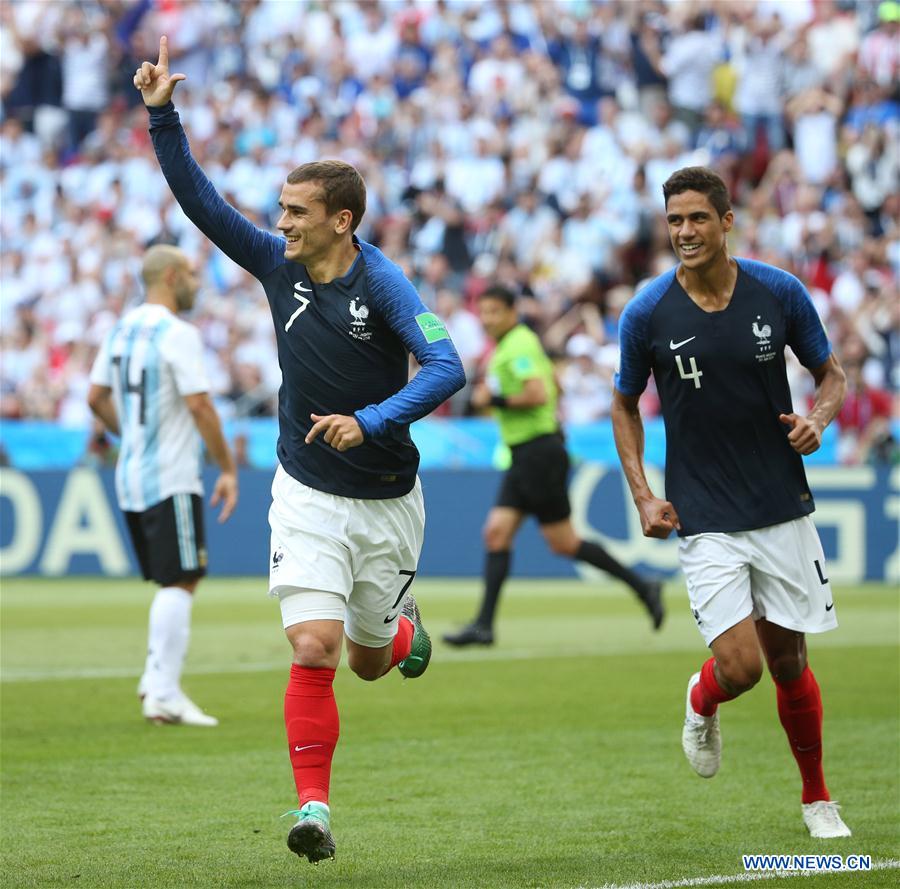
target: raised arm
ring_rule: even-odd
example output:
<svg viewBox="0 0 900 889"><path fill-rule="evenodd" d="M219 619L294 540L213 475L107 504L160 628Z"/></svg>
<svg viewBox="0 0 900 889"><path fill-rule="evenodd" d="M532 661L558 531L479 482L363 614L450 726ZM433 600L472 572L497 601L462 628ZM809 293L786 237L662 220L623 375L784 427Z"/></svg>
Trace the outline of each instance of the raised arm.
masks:
<svg viewBox="0 0 900 889"><path fill-rule="evenodd" d="M188 217L205 235L233 260L258 278L263 278L283 262L284 240L261 230L239 213L220 196L193 157L178 115L171 100L176 84L186 78L183 73L170 74L167 39L164 35L160 38L159 57L156 64L146 61L137 69L133 81L135 88L139 90L150 114L150 133L161 169L175 197Z"/></svg>

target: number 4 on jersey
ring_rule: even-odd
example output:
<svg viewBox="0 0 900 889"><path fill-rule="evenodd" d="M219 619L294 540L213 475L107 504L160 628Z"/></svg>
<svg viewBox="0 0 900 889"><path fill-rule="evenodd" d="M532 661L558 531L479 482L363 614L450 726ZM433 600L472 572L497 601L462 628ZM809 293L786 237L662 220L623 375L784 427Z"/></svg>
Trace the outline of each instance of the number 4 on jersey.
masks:
<svg viewBox="0 0 900 889"><path fill-rule="evenodd" d="M700 378L704 373L698 369L695 357L691 356L689 360L690 364L691 373L686 373L680 355L676 355L675 360L681 378L687 380L693 380L696 389L701 389Z"/></svg>

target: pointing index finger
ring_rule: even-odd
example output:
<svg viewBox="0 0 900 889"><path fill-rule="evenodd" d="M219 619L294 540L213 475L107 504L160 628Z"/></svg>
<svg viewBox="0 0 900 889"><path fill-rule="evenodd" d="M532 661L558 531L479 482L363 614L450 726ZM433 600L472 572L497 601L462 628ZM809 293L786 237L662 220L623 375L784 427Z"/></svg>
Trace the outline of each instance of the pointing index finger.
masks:
<svg viewBox="0 0 900 889"><path fill-rule="evenodd" d="M305 443L309 444L321 433L323 429L327 429L329 425L329 417L323 417L313 414L309 415L314 422L314 423L305 438Z"/></svg>
<svg viewBox="0 0 900 889"><path fill-rule="evenodd" d="M168 69L168 56L167 37L164 35L160 37L158 64L157 65L166 69Z"/></svg>

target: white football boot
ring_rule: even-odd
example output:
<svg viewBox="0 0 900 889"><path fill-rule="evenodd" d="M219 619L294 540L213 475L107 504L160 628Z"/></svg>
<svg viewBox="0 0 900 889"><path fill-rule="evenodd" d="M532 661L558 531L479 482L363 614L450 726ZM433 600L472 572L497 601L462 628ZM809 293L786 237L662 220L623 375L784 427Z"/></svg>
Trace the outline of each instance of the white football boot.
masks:
<svg viewBox="0 0 900 889"><path fill-rule="evenodd" d="M695 712L691 703L691 691L700 681L699 671L690 678L687 689L686 712L682 736L682 746L687 760L698 775L705 778L713 777L720 767L722 743L719 723L718 710L712 717L705 717Z"/></svg>
<svg viewBox="0 0 900 889"><path fill-rule="evenodd" d="M218 725L218 719L205 713L192 701L182 693L176 697L161 699L146 695L143 700L142 707L143 716L148 720L160 724L175 724L205 727L214 727Z"/></svg>
<svg viewBox="0 0 900 889"><path fill-rule="evenodd" d="M817 838L827 838L848 837L852 835L850 830L840 816L838 803L833 801L824 801L820 800L809 804L802 804L803 819L812 837Z"/></svg>

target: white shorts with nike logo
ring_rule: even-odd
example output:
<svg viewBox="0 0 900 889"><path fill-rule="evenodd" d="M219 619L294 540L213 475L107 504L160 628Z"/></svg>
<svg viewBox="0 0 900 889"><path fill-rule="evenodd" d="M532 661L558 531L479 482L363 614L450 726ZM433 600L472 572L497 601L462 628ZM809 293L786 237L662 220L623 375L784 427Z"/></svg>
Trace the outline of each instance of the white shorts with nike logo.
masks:
<svg viewBox="0 0 900 889"><path fill-rule="evenodd" d="M420 481L404 496L384 500L348 498L322 492L298 482L279 465L272 484L272 503L269 513L271 536L269 594L280 601L284 627L311 620L330 619L343 621L346 635L357 644L378 648L392 641L396 634L398 618L416 572L424 535L424 504Z"/></svg>
<svg viewBox="0 0 900 889"><path fill-rule="evenodd" d="M838 625L821 542L810 515L787 522L755 530L729 533L709 532L684 537L679 542L679 557L687 585L692 612L707 645L725 631L751 615L756 620L763 618L784 628L806 633L824 632Z"/></svg>

